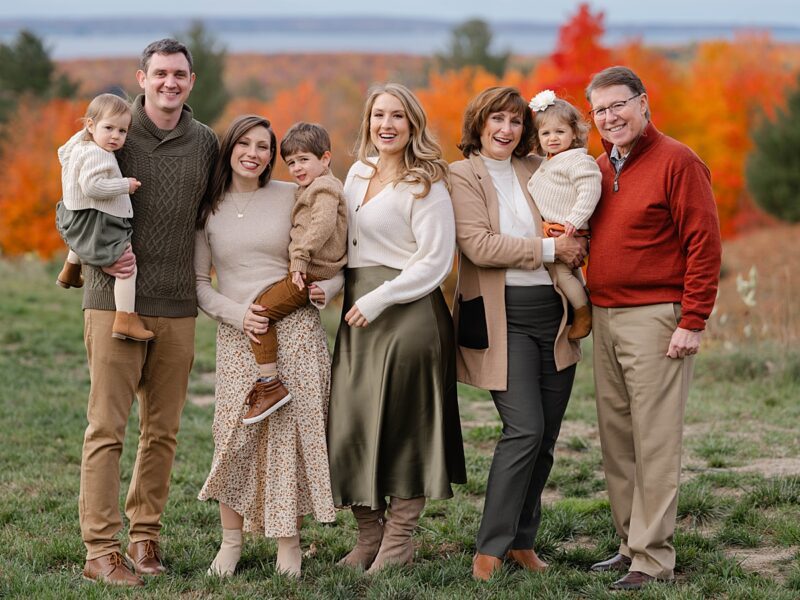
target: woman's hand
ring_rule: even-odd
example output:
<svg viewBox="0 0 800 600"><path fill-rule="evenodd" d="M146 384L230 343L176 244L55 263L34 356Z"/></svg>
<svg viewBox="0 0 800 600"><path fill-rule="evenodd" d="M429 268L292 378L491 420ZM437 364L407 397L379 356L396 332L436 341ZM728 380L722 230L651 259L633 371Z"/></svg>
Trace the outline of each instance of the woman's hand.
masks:
<svg viewBox="0 0 800 600"><path fill-rule="evenodd" d="M579 268L587 254L587 249L588 243L585 237L576 238L563 235L553 238L555 241L555 259L574 268Z"/></svg>
<svg viewBox="0 0 800 600"><path fill-rule="evenodd" d="M243 322L243 329L248 338L255 343L261 343L256 336L267 333L269 326L269 321L268 317L255 314L266 310L266 307L256 304L251 304L245 315Z"/></svg>
<svg viewBox="0 0 800 600"><path fill-rule="evenodd" d="M325 292L315 284L308 285L309 296L309 300L314 303L321 304L325 304L326 300Z"/></svg>
<svg viewBox="0 0 800 600"><path fill-rule="evenodd" d="M355 304L348 310L345 316L345 320L349 326L354 327L365 327L369 324L367 320L363 315Z"/></svg>

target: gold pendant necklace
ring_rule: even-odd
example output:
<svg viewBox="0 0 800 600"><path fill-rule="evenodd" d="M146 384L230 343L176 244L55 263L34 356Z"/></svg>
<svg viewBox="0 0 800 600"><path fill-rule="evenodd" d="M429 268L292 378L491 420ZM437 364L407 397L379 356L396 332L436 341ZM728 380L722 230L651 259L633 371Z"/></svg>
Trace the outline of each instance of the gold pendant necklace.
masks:
<svg viewBox="0 0 800 600"><path fill-rule="evenodd" d="M238 204L234 199L232 191L230 197L233 204L236 210L238 219L244 218L244 214L247 208L252 201L258 189L250 192L248 199L241 209Z"/></svg>

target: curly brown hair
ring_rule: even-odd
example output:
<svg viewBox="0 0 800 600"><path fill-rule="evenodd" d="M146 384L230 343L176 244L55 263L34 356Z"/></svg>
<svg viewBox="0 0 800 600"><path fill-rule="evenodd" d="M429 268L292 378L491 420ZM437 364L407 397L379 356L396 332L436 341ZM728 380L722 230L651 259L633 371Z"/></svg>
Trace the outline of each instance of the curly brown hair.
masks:
<svg viewBox="0 0 800 600"><path fill-rule="evenodd" d="M533 147L533 141L535 136L533 128L533 118L525 100L518 89L513 87L490 87L479 94L469 102L464 114L461 141L458 146L465 158L481 150L481 136L486 122L490 114L503 111L515 113L523 119L523 130L519 143L512 153L518 157L523 157L528 155Z"/></svg>

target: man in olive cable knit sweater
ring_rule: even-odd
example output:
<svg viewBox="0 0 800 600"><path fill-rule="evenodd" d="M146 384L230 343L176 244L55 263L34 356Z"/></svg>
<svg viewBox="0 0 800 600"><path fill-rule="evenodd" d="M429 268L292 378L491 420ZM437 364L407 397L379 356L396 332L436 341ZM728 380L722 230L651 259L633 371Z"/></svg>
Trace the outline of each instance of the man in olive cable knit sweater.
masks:
<svg viewBox="0 0 800 600"><path fill-rule="evenodd" d="M218 149L217 137L209 128L193 119L191 110L185 103L195 82L190 51L182 44L168 38L150 44L142 54L137 80L144 93L136 98L126 145L116 155L122 172L142 182L134 201L132 252L129 248L115 264L101 269L85 265L84 332L91 382L81 468L79 511L82 537L88 553L83 575L86 579L122 585L143 585L142 576L164 573L158 544L162 512L166 503L181 414L185 399L194 353L195 318L197 314L193 265L194 229L197 207L205 192ZM133 272L134 264L138 269L136 308L148 328L156 333L157 339L145 344L111 338L114 314L113 277L124 278ZM138 396L140 438L124 510L130 524L125 562L117 536L124 526L119 512L120 458L129 413L134 397Z"/></svg>

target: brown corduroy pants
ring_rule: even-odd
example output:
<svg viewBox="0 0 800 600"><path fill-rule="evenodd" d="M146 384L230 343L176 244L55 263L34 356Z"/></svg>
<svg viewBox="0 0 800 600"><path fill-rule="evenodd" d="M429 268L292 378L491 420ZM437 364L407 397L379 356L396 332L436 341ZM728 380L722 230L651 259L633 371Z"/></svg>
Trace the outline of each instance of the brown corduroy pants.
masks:
<svg viewBox="0 0 800 600"><path fill-rule="evenodd" d="M672 542L675 526L681 467L681 455L684 413L693 371L694 358L673 359L666 356L669 343L680 317L680 306L671 302L637 307L619 308L593 307L593 358L599 432L606 480L614 524L621 541L619 552L632 559L631 571L639 571L665 580L674 578L675 552Z"/></svg>
<svg viewBox="0 0 800 600"><path fill-rule="evenodd" d="M305 282L306 286L301 290L292 282L290 273L286 278L272 285L253 302L267 308L257 314L268 317L271 322L267 332L256 336L260 343L249 342L257 363L261 365L277 362L277 352L278 348L277 335L274 322L282 319L308 303L308 286L319 279L308 276Z"/></svg>
<svg viewBox="0 0 800 600"><path fill-rule="evenodd" d="M134 542L158 538L161 527L160 518L167 500L170 474L176 449L176 440L194 355L195 318L142 317L145 326L156 333L156 339L148 343L114 339L111 334L115 311L86 310L84 314L84 332L91 382L81 466L79 513L82 536L89 560L120 550L118 535L123 526L119 508L120 460L127 422L134 398L139 395L139 436L137 453L125 504L125 513L130 523L129 538Z"/></svg>

